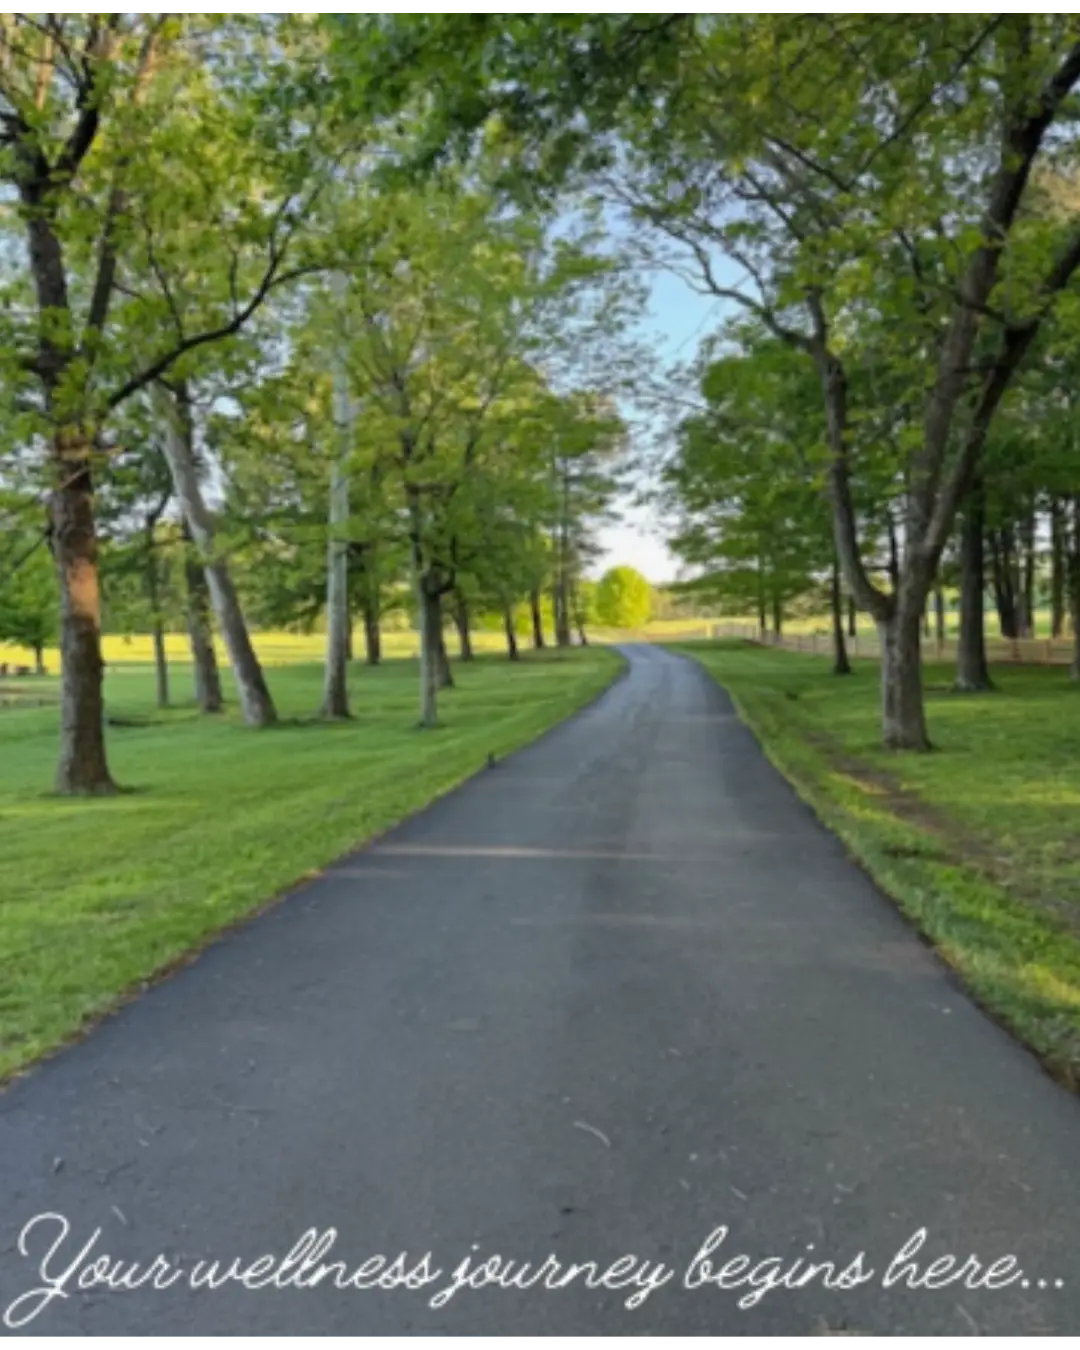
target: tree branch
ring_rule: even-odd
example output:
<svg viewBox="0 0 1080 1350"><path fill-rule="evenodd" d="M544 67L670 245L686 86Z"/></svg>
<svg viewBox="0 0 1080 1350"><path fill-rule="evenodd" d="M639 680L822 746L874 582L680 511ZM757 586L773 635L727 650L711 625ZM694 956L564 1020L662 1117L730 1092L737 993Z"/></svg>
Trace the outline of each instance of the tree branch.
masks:
<svg viewBox="0 0 1080 1350"><path fill-rule="evenodd" d="M827 438L830 451L828 482L837 554L851 593L859 607L870 613L876 621L890 618L894 600L874 586L861 559L853 498L851 492L847 417L847 382L842 363L829 349L827 320L819 293L812 291L806 296L813 327L812 351L820 378L826 416Z"/></svg>
<svg viewBox="0 0 1080 1350"><path fill-rule="evenodd" d="M278 257L271 264L251 299L230 321L189 337L158 358L106 397L105 404L109 409L114 408L136 392L159 379L184 355L205 345L235 335L246 323L273 290L305 275L310 275L323 270L323 264L312 264L277 273L276 269L280 262Z"/></svg>
<svg viewBox="0 0 1080 1350"><path fill-rule="evenodd" d="M1034 111L1006 123L998 168L992 184L984 217L984 241L973 255L960 286L960 294L943 343L936 382L928 400L924 417L923 448L912 464L911 521L918 534L927 529L932 512L939 518L935 505L949 435L956 407L966 386L980 316L984 310L998 275L1002 250L1012 226L1044 136L1059 108L1080 76L1080 40L1071 47L1039 95Z"/></svg>
<svg viewBox="0 0 1080 1350"><path fill-rule="evenodd" d="M946 541L956 512L970 483L981 456L992 419L1008 386L1052 306L1054 298L1062 291L1080 266L1080 229L1078 229L1047 277L1043 287L1044 303L1034 316L1023 323L1012 326L1005 332L998 357L987 373L956 463L938 499L921 546L930 565L935 566Z"/></svg>

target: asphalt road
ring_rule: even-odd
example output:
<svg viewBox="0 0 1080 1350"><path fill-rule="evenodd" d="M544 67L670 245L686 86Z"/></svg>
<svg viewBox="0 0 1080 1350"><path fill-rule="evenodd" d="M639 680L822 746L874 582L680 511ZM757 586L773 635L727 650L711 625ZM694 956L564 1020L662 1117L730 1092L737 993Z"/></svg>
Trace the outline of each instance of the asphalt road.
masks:
<svg viewBox="0 0 1080 1350"><path fill-rule="evenodd" d="M723 694L693 662L635 646L627 675L590 709L326 873L0 1095L0 1306L33 1333L403 1333L1080 1332L1080 1106L962 996L943 969L769 765ZM741 1254L752 1264L730 1268L725 1289L703 1279L698 1247L724 1225L711 1273ZM388 1286L408 1269L417 1288L334 1288L332 1271L305 1289L320 1263L369 1285L381 1271ZM504 1286L468 1287L452 1272L479 1267L497 1253ZM814 1259L850 1276L794 1287ZM191 1271L216 1258L220 1287L191 1290ZM926 1242L901 1277L893 1258L920 1228ZM336 1229L332 1248L314 1245L297 1248L306 1230ZM108 1289L149 1271L165 1288ZM957 1268L934 1267L928 1288L905 1288L945 1254Z"/></svg>

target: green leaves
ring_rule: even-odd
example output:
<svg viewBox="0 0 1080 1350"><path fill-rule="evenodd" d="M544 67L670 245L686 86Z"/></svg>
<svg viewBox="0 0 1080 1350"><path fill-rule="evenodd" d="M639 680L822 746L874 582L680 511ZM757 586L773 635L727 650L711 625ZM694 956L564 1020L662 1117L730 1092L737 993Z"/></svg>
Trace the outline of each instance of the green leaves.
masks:
<svg viewBox="0 0 1080 1350"><path fill-rule="evenodd" d="M593 611L596 621L604 626L619 629L635 629L643 627L651 616L653 605L653 589L644 576L632 567L622 565L607 569L598 583L593 601Z"/></svg>

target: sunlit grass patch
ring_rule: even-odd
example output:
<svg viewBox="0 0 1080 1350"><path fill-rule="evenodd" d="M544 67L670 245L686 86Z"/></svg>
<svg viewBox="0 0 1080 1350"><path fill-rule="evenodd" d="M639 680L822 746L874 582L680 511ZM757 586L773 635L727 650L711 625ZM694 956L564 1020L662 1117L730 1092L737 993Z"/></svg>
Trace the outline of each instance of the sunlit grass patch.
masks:
<svg viewBox="0 0 1080 1350"><path fill-rule="evenodd" d="M132 665L110 667L105 684L109 714L146 721L109 729L111 769L128 792L109 799L75 800L50 795L58 741L56 708L4 711L0 725L0 1076L60 1042L126 990L277 893L409 814L484 765L489 752L500 756L530 740L595 695L613 678L621 661L612 651L591 649L529 654L517 664L490 656L454 668L457 687L442 694L443 728L429 733L417 731L417 669L414 660L389 661L380 668L350 667L353 721L327 725L311 720L320 700L322 670L317 664L272 667L268 679L285 724L259 732L240 725L229 675L224 676L230 707L222 718L201 718L194 706L190 666L176 667L173 685L177 708L156 711L152 670Z"/></svg>

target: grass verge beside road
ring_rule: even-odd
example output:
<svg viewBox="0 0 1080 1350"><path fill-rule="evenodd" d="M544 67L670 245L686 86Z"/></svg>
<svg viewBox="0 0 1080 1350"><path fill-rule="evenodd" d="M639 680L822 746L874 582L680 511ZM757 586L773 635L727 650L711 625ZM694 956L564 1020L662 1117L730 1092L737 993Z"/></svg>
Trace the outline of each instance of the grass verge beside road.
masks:
<svg viewBox="0 0 1080 1350"><path fill-rule="evenodd" d="M823 659L722 641L674 648L698 660L726 688L771 760L962 977L976 999L1042 1056L1049 1069L1075 1089L1080 1083L1080 691L1062 668L995 668L996 692L975 696L951 692L952 667L927 665L928 717L935 753L903 756L880 749L877 664L860 661L852 677L836 678Z"/></svg>
<svg viewBox="0 0 1080 1350"><path fill-rule="evenodd" d="M57 750L57 708L0 708L0 1079L66 1039L122 995L264 902L421 807L482 767L489 752L501 756L534 739L598 694L616 675L622 659L606 649L531 653L518 664L490 656L453 668L458 687L441 695L442 728L427 733L414 729L418 682L415 661L392 661L377 669L351 668L352 722L323 724L308 720L320 701L322 670L316 665L281 666L268 676L283 723L260 732L244 728L235 720L235 700L224 719L201 718L190 702L162 714L153 705L153 670L135 666L110 669L106 684L110 754L114 776L128 791L115 798L70 800L49 795ZM173 668L174 698L191 700L191 667Z"/></svg>

